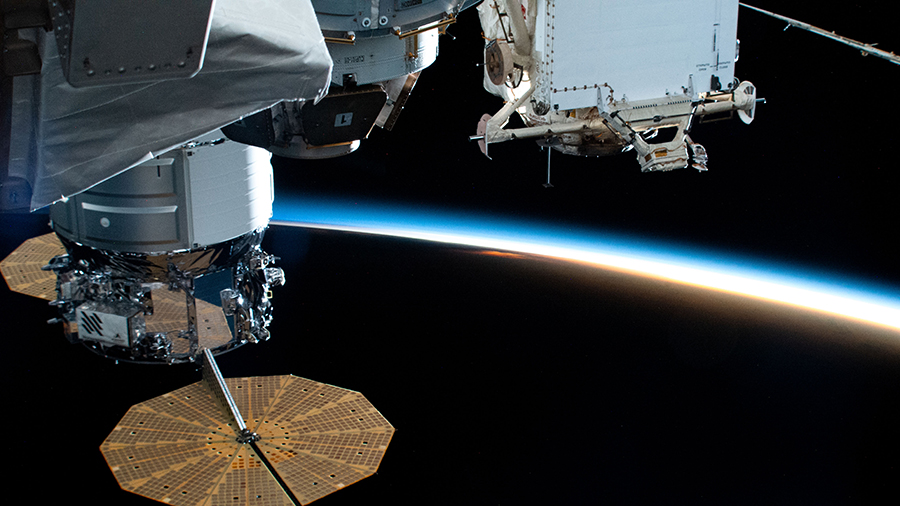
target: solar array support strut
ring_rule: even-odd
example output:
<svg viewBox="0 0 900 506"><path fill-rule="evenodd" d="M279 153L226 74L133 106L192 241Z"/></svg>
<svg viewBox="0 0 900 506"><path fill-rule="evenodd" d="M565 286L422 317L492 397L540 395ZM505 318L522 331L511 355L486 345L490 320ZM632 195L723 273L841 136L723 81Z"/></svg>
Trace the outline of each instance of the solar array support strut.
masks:
<svg viewBox="0 0 900 506"><path fill-rule="evenodd" d="M258 435L247 428L239 409L236 404L227 386L211 351L205 348L203 351L204 359L202 370L203 379L224 411L230 415L237 427L239 434L236 440L240 443L251 443L260 439Z"/></svg>

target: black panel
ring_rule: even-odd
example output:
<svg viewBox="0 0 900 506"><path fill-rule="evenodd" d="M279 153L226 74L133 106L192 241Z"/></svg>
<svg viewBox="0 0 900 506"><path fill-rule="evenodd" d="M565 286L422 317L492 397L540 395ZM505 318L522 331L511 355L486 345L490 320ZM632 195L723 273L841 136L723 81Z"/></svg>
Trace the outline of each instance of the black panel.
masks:
<svg viewBox="0 0 900 506"><path fill-rule="evenodd" d="M267 109L221 128L224 135L233 141L266 149L274 143L274 132L271 109Z"/></svg>
<svg viewBox="0 0 900 506"><path fill-rule="evenodd" d="M373 85L347 90L343 88L332 89L327 97L315 105L308 103L301 109L300 114L306 142L314 146L323 146L349 142L367 137L386 101L387 96L380 86Z"/></svg>

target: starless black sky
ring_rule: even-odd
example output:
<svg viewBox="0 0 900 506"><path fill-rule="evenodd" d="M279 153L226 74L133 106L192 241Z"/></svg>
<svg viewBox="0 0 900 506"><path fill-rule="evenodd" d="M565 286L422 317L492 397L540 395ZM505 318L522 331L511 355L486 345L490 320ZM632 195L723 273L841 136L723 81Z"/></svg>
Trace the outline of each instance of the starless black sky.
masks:
<svg viewBox="0 0 900 506"><path fill-rule="evenodd" d="M897 483L898 359L866 339L876 333L850 323L661 283L645 282L555 261L484 256L466 248L436 247L410 241L272 227L266 249L282 258L289 284L276 291L272 341L220 357L225 376L293 374L362 391L398 429L379 474L320 501L319 505L395 502L399 504L621 504L894 504ZM490 162L467 140L482 112L496 112L502 104L481 89L481 44L475 12L467 12L442 40L439 61L424 72L394 132L375 131L354 155L326 162L275 161L277 196L333 197L545 220L561 227L585 226L870 279L898 289L896 162L891 126L899 110L889 95L898 67L759 16L741 11L739 77L753 81L767 101L750 127L734 121L695 126L691 136L710 152L710 171L641 174L631 154L603 159L553 157L553 189L543 189L545 155L529 141L494 146ZM7 406L15 468L11 482L36 502L91 501L97 503L152 504L118 489L96 448L129 406L199 379L193 368L115 365L65 342L57 329L41 323L54 315L44 302L2 291L9 384ZM760 2L756 5L895 50L887 2L842 4ZM26 237L44 232L45 217L3 215L3 256Z"/></svg>

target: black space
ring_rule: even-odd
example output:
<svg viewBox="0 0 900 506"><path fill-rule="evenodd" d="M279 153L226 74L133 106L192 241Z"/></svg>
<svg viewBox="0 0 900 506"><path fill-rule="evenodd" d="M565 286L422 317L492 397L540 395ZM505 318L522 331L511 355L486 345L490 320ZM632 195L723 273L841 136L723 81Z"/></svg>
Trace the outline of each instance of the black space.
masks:
<svg viewBox="0 0 900 506"><path fill-rule="evenodd" d="M398 430L377 474L315 503L323 506L367 503L436 504L896 504L900 442L900 353L893 333L826 316L540 258L491 256L474 249L354 234L271 227L265 249L280 257L288 283L275 291L272 339L219 357L225 376L293 374L363 392ZM327 196L543 220L565 227L585 226L874 281L899 292L897 162L893 125L900 109L891 95L899 67L774 21L742 9L738 77L754 82L765 99L752 126L735 120L695 126L690 135L710 152L710 170L641 174L632 154L609 158L553 158L553 189L544 189L545 154L528 141L492 146L490 162L467 140L482 113L494 113L502 104L481 89L481 41L475 12L467 12L442 40L439 60L422 75L393 132L373 131L356 154L319 163L275 160L276 196ZM57 327L43 325L55 313L44 302L0 289L8 365L6 397L11 490L24 490L30 503L158 504L120 490L97 448L130 406L200 379L194 367L117 365L65 341ZM756 5L895 51L899 51L890 2L825 3L756 1ZM2 257L27 238L47 232L45 215L2 215Z"/></svg>

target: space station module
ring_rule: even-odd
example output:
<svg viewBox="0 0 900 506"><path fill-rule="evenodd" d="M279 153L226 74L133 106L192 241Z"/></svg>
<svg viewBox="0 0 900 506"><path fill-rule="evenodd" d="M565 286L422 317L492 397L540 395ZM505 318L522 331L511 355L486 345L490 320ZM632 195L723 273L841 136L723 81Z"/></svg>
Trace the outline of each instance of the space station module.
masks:
<svg viewBox="0 0 900 506"><path fill-rule="evenodd" d="M688 132L695 117L731 115L735 111L746 124L753 120L757 101L755 88L750 82L738 82L733 71L740 52L737 37L738 0L699 0L691 2L637 0L625 2L578 0L559 2L535 0L495 0L481 3L477 9L486 38L484 88L507 102L495 115L484 115L473 137L486 155L490 144L526 137L562 153L587 156L604 156L634 149L642 171L664 171L691 166L705 172L707 159L704 147L692 141ZM519 113L525 124L525 128L504 128L513 112Z"/></svg>

